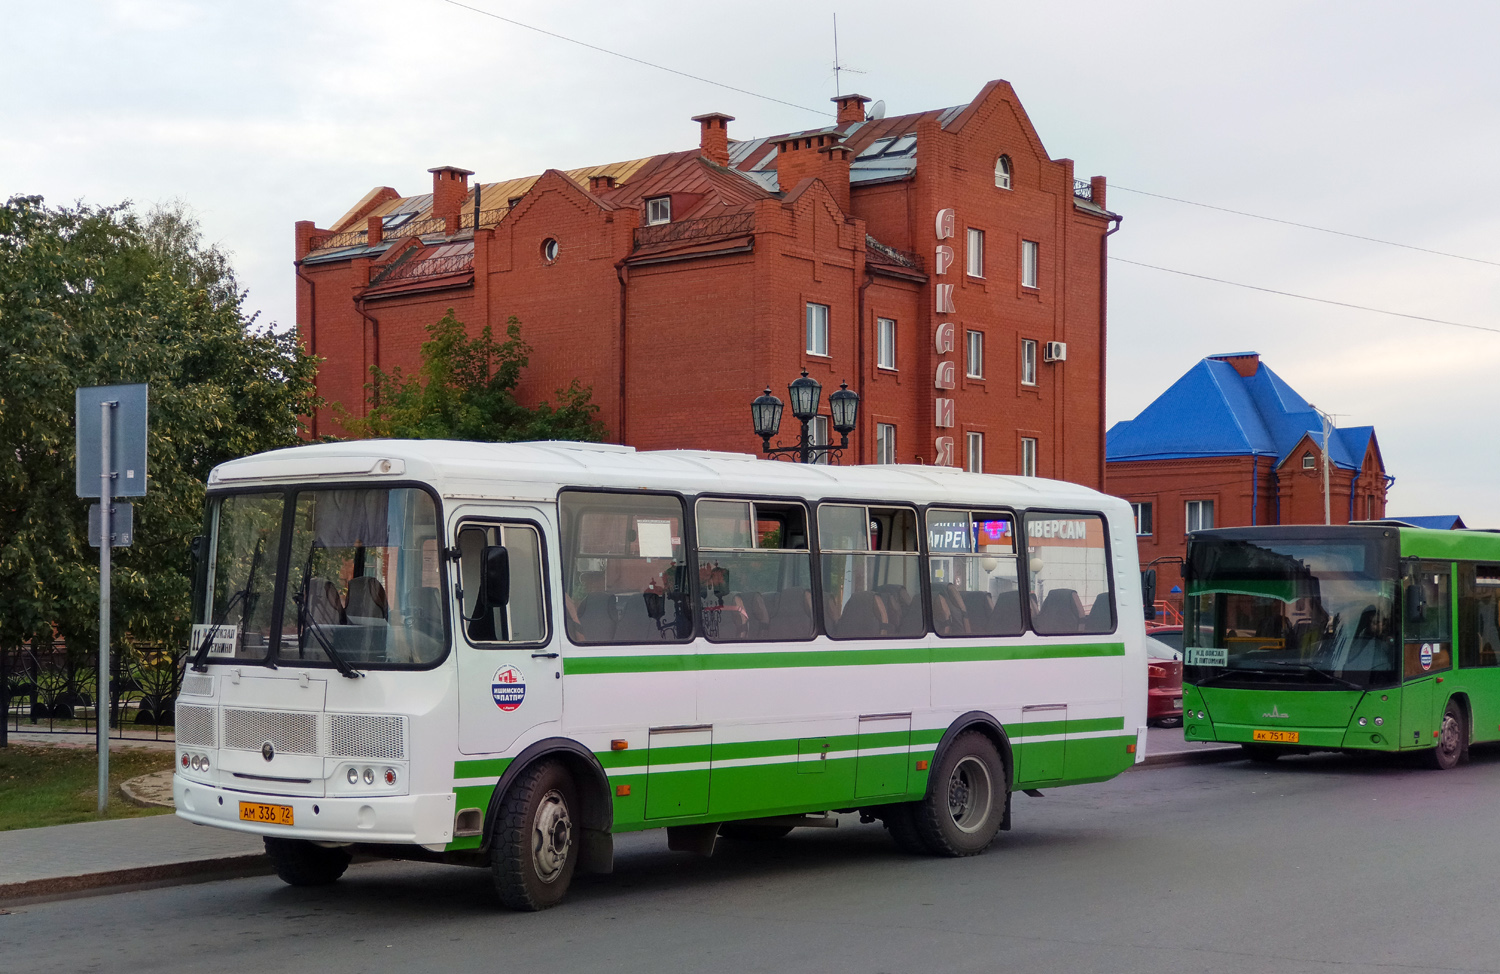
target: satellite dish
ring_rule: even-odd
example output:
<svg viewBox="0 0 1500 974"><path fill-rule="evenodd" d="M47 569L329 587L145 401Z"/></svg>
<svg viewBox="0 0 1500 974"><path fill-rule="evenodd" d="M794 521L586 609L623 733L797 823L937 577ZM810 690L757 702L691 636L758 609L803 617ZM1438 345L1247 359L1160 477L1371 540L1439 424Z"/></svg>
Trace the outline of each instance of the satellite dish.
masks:
<svg viewBox="0 0 1500 974"><path fill-rule="evenodd" d="M886 106L883 99L874 102L871 107L868 113L869 120L876 120L884 118L886 113Z"/></svg>

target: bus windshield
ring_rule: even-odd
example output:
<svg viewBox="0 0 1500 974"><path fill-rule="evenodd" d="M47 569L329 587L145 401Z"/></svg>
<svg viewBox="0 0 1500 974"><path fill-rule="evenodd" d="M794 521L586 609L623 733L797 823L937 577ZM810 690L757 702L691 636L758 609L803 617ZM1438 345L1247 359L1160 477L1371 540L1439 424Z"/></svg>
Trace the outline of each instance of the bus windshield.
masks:
<svg viewBox="0 0 1500 974"><path fill-rule="evenodd" d="M1247 687L1271 685L1311 689L1360 689L1392 685L1400 680L1394 611L1396 587L1394 544L1383 539L1344 535L1337 538L1195 537L1189 550L1184 625L1184 681L1196 685Z"/></svg>
<svg viewBox="0 0 1500 974"><path fill-rule="evenodd" d="M192 646L195 655L206 640L210 642L203 661L294 662L298 665L331 665L348 675L365 666L430 665L443 657L447 646L442 610L436 509L431 496L417 488L365 488L239 493L210 498L207 521L210 554L204 561L205 617L195 621Z"/></svg>

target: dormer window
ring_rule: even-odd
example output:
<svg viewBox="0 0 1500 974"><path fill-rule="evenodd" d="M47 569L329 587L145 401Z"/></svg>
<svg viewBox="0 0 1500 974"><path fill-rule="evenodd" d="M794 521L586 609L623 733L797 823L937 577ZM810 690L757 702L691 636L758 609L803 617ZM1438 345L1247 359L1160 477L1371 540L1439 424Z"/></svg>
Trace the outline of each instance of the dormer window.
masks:
<svg viewBox="0 0 1500 974"><path fill-rule="evenodd" d="M1012 168L1010 159L1005 155L1001 155L997 160L995 166L995 185L999 188L1008 190L1012 188Z"/></svg>
<svg viewBox="0 0 1500 974"><path fill-rule="evenodd" d="M1315 469L1316 461L1314 454L1308 453L1303 456L1302 461L1303 469Z"/></svg>
<svg viewBox="0 0 1500 974"><path fill-rule="evenodd" d="M646 225L657 225L671 222L671 201L669 195L645 200L646 214Z"/></svg>

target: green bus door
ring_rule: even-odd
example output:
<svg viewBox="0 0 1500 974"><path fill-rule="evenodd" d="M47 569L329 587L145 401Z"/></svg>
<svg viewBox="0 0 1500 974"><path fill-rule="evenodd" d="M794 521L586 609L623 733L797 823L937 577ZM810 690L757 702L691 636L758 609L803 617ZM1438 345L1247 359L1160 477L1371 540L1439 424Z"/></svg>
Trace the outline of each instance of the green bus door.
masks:
<svg viewBox="0 0 1500 974"><path fill-rule="evenodd" d="M1409 562L1403 578L1403 674L1400 745L1403 749L1433 747L1442 707L1447 703L1446 694L1439 693L1441 675L1452 668L1452 639L1451 564L1442 562Z"/></svg>

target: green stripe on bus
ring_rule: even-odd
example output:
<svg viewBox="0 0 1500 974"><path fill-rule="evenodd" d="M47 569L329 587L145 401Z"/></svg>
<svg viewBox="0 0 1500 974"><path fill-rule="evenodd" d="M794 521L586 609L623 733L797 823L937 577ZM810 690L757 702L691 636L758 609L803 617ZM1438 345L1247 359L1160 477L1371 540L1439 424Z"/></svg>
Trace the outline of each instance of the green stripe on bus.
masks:
<svg viewBox="0 0 1500 974"><path fill-rule="evenodd" d="M662 672L702 670L727 670L882 665L1076 658L1123 656L1125 651L1123 643L1047 645L902 647L873 649L782 651L736 653L671 653L623 656L569 656L563 659L564 673L571 675Z"/></svg>
<svg viewBox="0 0 1500 974"><path fill-rule="evenodd" d="M497 759L481 759L456 761L454 767L454 779L491 778L499 779L514 758L499 758Z"/></svg>
<svg viewBox="0 0 1500 974"><path fill-rule="evenodd" d="M1027 722L1009 725L1007 732L1012 739L1064 734L1073 735L1101 731L1124 730L1124 717L1075 719L1048 721Z"/></svg>

